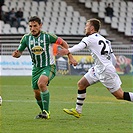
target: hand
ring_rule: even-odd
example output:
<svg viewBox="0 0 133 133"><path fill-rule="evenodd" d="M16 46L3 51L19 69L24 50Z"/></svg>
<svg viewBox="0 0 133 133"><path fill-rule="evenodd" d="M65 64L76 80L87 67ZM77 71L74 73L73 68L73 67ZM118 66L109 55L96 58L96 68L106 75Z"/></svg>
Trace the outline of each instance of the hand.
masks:
<svg viewBox="0 0 133 133"><path fill-rule="evenodd" d="M73 58L72 54L69 54L68 56L69 60L69 64L71 64L75 66L78 64L76 60Z"/></svg>
<svg viewBox="0 0 133 133"><path fill-rule="evenodd" d="M76 66L78 64L76 60L74 59L70 60L69 59L69 63L72 65Z"/></svg>
<svg viewBox="0 0 133 133"><path fill-rule="evenodd" d="M63 48L60 50L58 50L57 54L61 56L66 55L69 53L68 49Z"/></svg>
<svg viewBox="0 0 133 133"><path fill-rule="evenodd" d="M13 57L18 58L21 56L21 52L17 50L15 50L12 54Z"/></svg>

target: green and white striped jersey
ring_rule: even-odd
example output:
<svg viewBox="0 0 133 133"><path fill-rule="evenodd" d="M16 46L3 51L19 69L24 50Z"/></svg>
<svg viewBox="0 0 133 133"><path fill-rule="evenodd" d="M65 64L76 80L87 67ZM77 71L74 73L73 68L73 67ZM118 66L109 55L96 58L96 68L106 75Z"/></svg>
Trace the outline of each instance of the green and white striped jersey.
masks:
<svg viewBox="0 0 133 133"><path fill-rule="evenodd" d="M20 42L20 44L18 48L19 51L24 51L26 47L27 47L31 56L33 64L36 67L42 67L50 65L55 64L52 48L52 44L55 43L58 37L56 35L48 33L41 31L40 35L39 37L35 37L31 34L25 34L22 38Z"/></svg>

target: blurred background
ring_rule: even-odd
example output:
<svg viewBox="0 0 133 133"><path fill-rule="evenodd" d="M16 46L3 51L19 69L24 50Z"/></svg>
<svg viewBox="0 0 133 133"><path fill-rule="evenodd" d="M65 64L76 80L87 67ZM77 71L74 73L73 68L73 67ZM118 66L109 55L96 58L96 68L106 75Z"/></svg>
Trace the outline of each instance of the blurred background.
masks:
<svg viewBox="0 0 133 133"><path fill-rule="evenodd" d="M42 30L48 32L53 33L61 37L69 43L70 47L78 43L84 36L84 28L87 20L91 18L97 18L101 20L102 26L99 33L108 39L112 42L112 47L114 52L117 57L117 63L116 68L119 74L127 74L133 73L133 0L0 0L0 61L1 75L12 75L12 71L15 75L17 72L11 70L19 70L15 68L8 69L15 66L16 67L23 65L27 65L29 67L31 65L31 61L26 61L30 58L26 57L22 62L15 62L11 57L12 52L18 47L21 38L25 33L29 33L28 20L31 16L37 15L42 19L43 25ZM75 57L79 61L79 66L76 67L70 66L65 67L61 72L59 69L59 73L66 74L79 74L83 74L94 64L90 56L88 56L89 52L87 48L82 51L74 53ZM24 55L27 56L29 55L27 50L25 50ZM58 65L62 62L58 63L59 57L55 58ZM60 61L67 60L65 59ZM11 71L11 74L8 72ZM59 67L60 69L63 67ZM24 69L30 69L26 68Z"/></svg>

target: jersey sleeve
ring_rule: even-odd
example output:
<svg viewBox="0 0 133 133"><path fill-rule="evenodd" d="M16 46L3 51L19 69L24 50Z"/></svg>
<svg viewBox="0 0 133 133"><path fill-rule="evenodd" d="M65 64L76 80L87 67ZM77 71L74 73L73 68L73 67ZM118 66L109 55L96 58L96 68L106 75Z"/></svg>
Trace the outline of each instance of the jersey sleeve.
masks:
<svg viewBox="0 0 133 133"><path fill-rule="evenodd" d="M56 42L58 38L55 34L49 34L51 33L48 34L49 36L50 43L56 43Z"/></svg>
<svg viewBox="0 0 133 133"><path fill-rule="evenodd" d="M18 48L19 51L24 51L24 50L26 47L26 35L24 35L21 40Z"/></svg>
<svg viewBox="0 0 133 133"><path fill-rule="evenodd" d="M88 47L90 43L90 37L85 37L80 41L86 45L86 47Z"/></svg>
<svg viewBox="0 0 133 133"><path fill-rule="evenodd" d="M82 50L86 47L88 46L86 41L86 37L84 37L79 44L72 46L74 47L68 48L68 49L70 53L76 52Z"/></svg>

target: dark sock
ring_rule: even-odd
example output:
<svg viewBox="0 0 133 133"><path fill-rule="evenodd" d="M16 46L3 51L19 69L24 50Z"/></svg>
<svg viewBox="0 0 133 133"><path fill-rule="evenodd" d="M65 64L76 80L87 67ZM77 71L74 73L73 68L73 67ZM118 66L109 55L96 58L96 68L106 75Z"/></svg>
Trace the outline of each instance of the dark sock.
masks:
<svg viewBox="0 0 133 133"><path fill-rule="evenodd" d="M124 92L124 100L131 101L131 99L129 93L130 92Z"/></svg>
<svg viewBox="0 0 133 133"><path fill-rule="evenodd" d="M40 99L38 102L37 100L37 103L39 106L41 110L42 111L43 111L43 107L42 102Z"/></svg>

